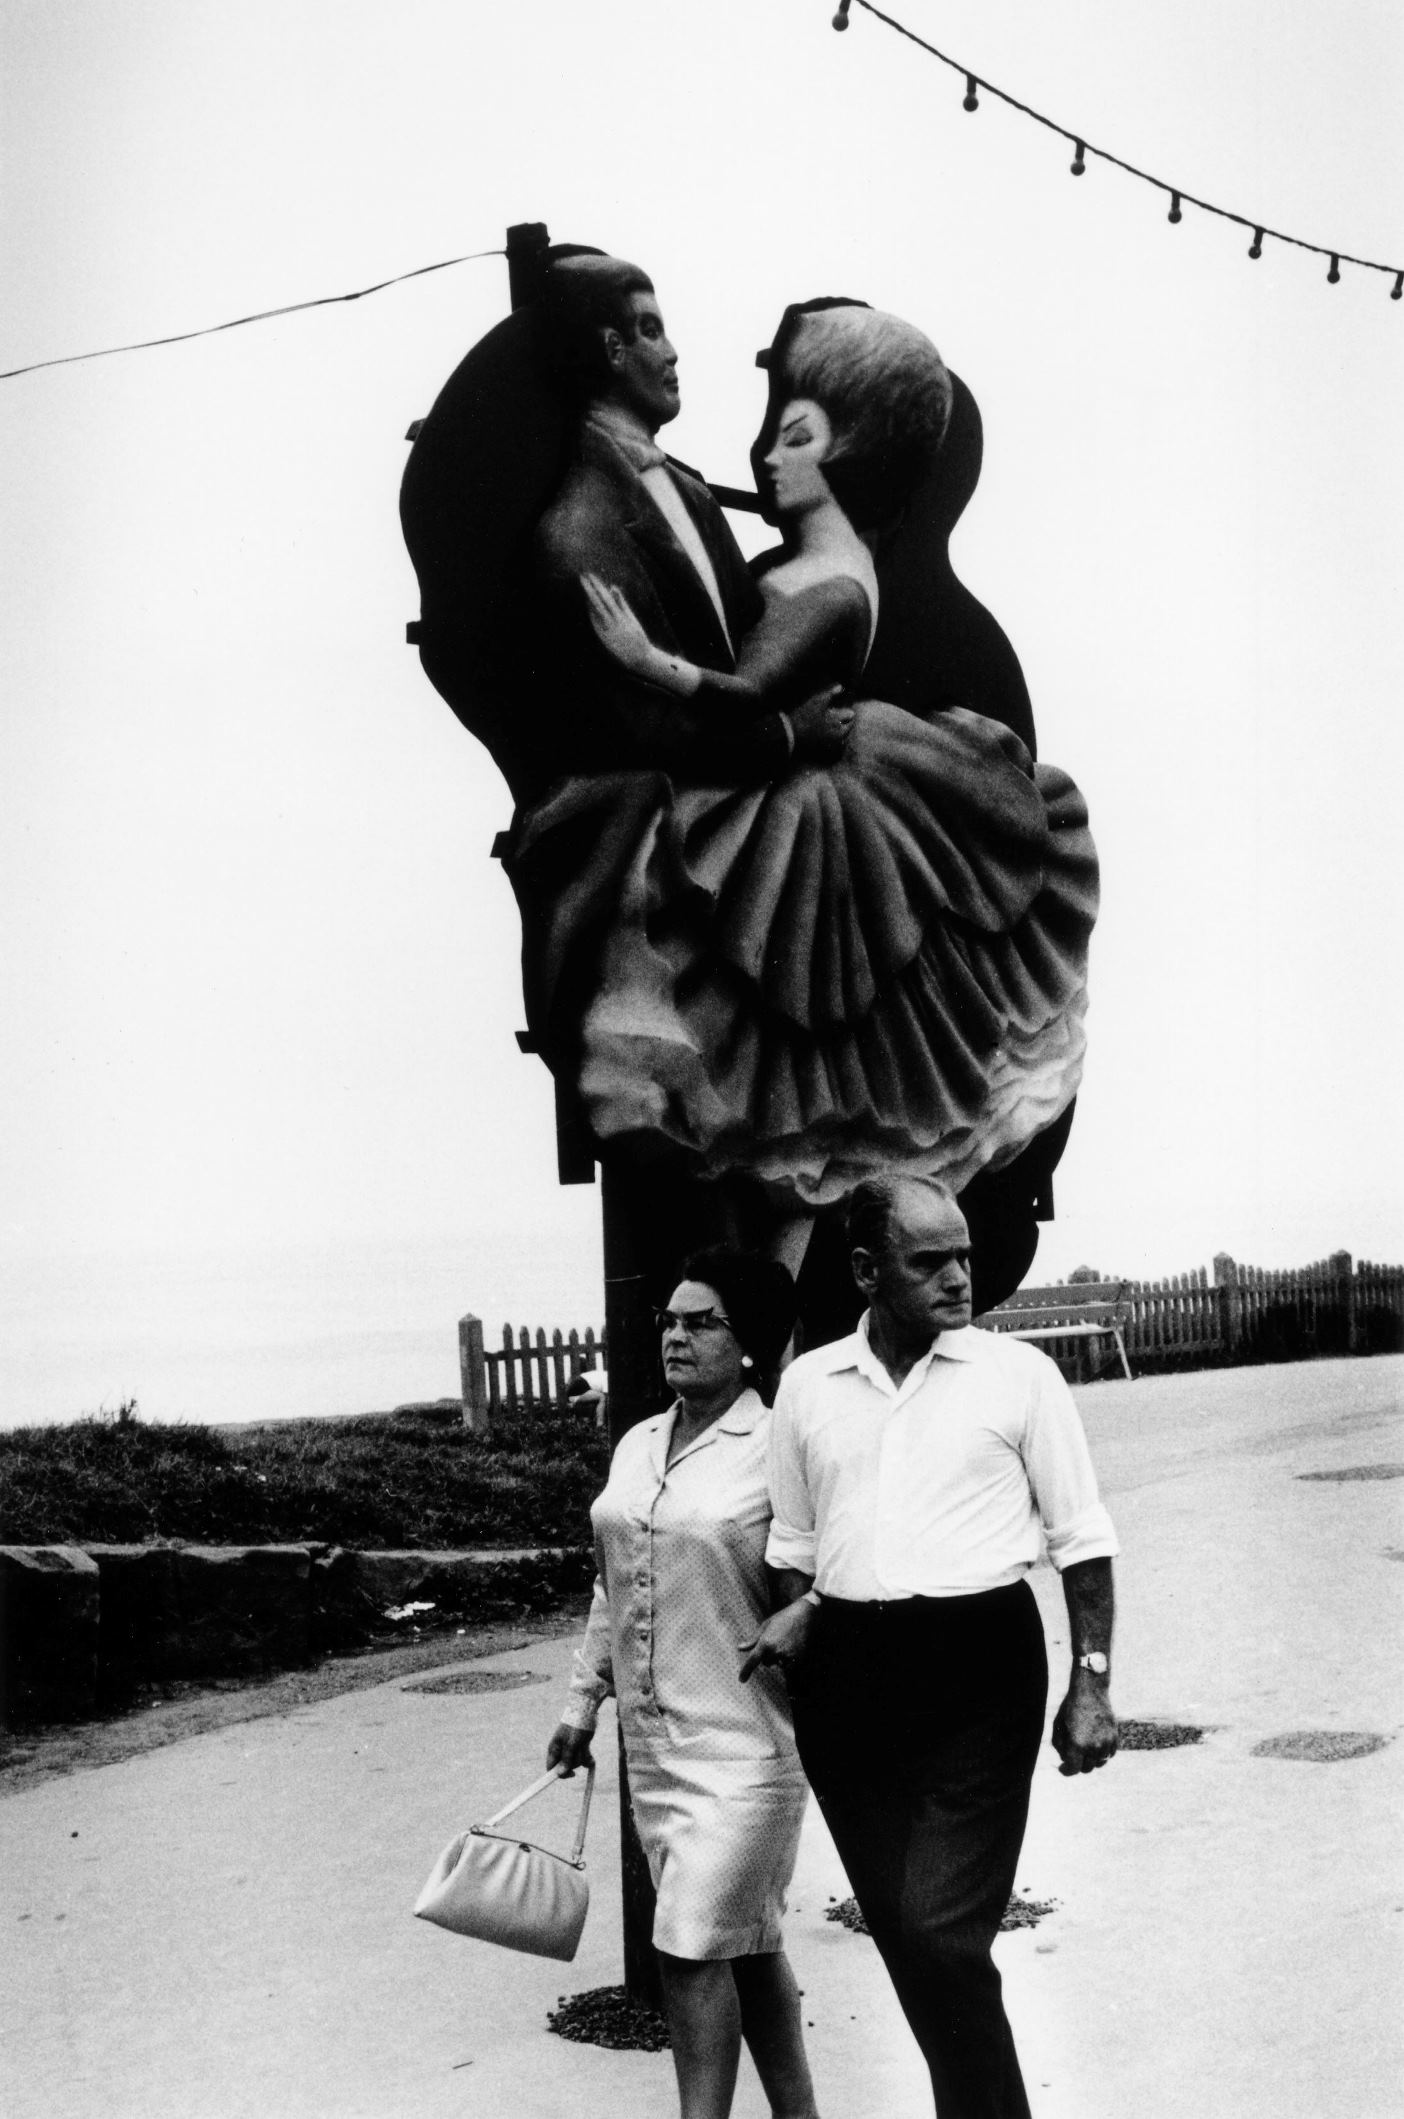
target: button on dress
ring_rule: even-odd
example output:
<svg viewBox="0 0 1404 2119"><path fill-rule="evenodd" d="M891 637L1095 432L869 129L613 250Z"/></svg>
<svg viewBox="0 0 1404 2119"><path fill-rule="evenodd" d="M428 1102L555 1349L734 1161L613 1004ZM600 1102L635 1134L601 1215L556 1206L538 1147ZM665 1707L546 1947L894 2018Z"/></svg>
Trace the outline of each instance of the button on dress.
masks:
<svg viewBox="0 0 1404 2119"><path fill-rule="evenodd" d="M615 1451L607 1484L591 1509L599 1571L565 1719L592 1728L601 1699L615 1694L626 1750L634 1815L656 1890L655 1947L684 1959L717 1959L776 1951L807 1796L783 1680L774 1669L762 1668L744 1685L739 1682L740 1642L751 1638L770 1610L763 1558L771 1514L766 1473L770 1412L750 1389L668 1465L676 1409L631 1428Z"/></svg>

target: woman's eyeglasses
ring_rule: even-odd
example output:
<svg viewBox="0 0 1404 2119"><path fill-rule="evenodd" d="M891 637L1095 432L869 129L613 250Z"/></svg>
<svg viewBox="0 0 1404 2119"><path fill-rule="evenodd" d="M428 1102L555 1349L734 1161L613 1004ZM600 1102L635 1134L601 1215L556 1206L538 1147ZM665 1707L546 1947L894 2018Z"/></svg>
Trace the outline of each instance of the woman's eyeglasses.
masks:
<svg viewBox="0 0 1404 2119"><path fill-rule="evenodd" d="M658 1330L663 1334L674 1328L680 1329L689 1337L700 1337L717 1330L734 1330L730 1320L713 1307L689 1311L655 1310L654 1315Z"/></svg>

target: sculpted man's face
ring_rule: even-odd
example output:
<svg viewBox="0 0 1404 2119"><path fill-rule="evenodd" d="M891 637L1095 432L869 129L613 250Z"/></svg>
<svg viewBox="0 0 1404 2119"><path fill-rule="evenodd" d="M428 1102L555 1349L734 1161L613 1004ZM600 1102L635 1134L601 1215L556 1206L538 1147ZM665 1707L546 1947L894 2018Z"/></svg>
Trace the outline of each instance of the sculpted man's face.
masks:
<svg viewBox="0 0 1404 2119"><path fill-rule="evenodd" d="M790 400L781 411L774 443L764 457L771 507L777 518L806 513L833 497L822 467L832 448L832 425L825 410L815 400L798 398Z"/></svg>
<svg viewBox="0 0 1404 2119"><path fill-rule="evenodd" d="M970 1241L967 1223L953 1203L928 1187L915 1184L901 1188L891 1214L888 1243L882 1253L854 1251L854 1276L876 1310L881 1311L906 1335L929 1337L968 1325L971 1318Z"/></svg>
<svg viewBox="0 0 1404 2119"><path fill-rule="evenodd" d="M637 292L627 297L635 325L631 338L609 328L604 335L606 356L612 373L614 395L641 418L651 433L677 416L681 404L677 375L677 354L667 334L655 295Z"/></svg>

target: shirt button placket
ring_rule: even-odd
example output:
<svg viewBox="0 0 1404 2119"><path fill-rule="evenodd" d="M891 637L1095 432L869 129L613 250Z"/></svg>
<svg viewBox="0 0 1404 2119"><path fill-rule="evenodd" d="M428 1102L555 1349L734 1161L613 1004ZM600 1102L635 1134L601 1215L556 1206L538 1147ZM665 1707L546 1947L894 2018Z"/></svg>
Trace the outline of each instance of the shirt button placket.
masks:
<svg viewBox="0 0 1404 2119"><path fill-rule="evenodd" d="M660 1481L649 1507L645 1531L645 1544L638 1582L640 1593L640 1616L637 1628L639 1689L644 1706L656 1715L657 1706L652 1683L653 1526L653 1513L663 1486Z"/></svg>

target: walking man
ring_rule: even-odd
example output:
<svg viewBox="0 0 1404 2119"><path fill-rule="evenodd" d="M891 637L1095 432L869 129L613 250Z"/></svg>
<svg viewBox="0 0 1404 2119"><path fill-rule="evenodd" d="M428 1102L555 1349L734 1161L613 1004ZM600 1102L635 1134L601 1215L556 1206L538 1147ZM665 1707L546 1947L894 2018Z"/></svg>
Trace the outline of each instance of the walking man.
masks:
<svg viewBox="0 0 1404 2119"><path fill-rule="evenodd" d="M870 1305L854 1335L800 1356L784 1375L773 1414L769 1457L773 1521L767 1552L782 1604L745 1648L743 1680L761 1663L780 1663L791 1686L800 1755L872 1935L930 2070L938 2119L1029 2119L1029 2108L990 1950L1014 1884L1045 1711L1048 1672L1041 1623L1027 1578L1043 1542L1062 1579L1070 1623L1073 1670L1052 1731L1064 1775L1092 1771L1113 1756L1118 1738L1108 1695L1115 1542L1071 1395L1052 1361L1025 1343L970 1328L969 1232L952 1197L933 1182L893 1175L864 1181L850 1198L848 1223L854 1273Z"/></svg>

